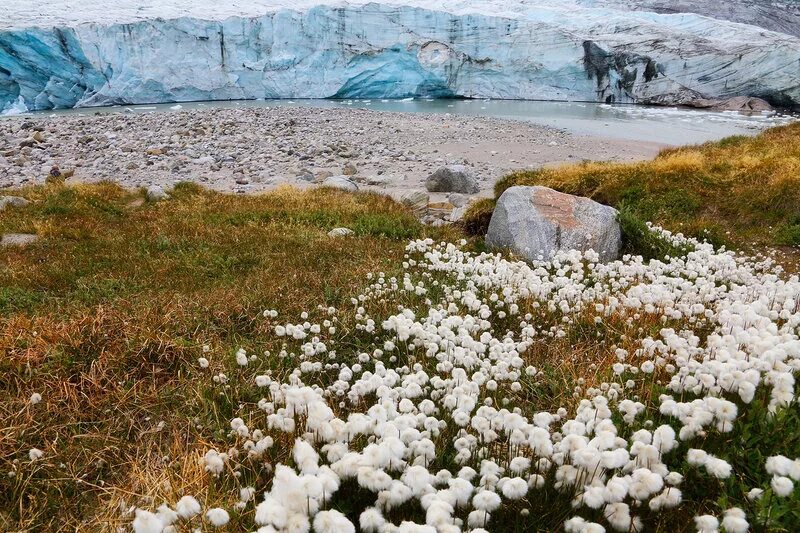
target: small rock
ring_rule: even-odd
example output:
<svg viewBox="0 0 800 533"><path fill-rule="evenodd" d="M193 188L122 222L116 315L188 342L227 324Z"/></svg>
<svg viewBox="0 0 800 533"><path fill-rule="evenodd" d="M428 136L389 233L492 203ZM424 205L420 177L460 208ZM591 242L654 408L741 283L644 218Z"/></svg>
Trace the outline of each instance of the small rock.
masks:
<svg viewBox="0 0 800 533"><path fill-rule="evenodd" d="M151 185L147 190L146 195L149 200L154 202L166 199L169 197L162 187L158 185Z"/></svg>
<svg viewBox="0 0 800 533"><path fill-rule="evenodd" d="M312 180L316 183L320 183L324 182L327 178L333 177L335 175L331 172L326 170L321 170L323 171L316 172L314 175L314 179Z"/></svg>
<svg viewBox="0 0 800 533"><path fill-rule="evenodd" d="M23 207L29 204L30 202L24 198L15 196L0 196L0 211L3 211L7 206L16 207Z"/></svg>
<svg viewBox="0 0 800 533"><path fill-rule="evenodd" d="M336 238L337 237L343 237L352 235L355 233L351 229L347 228L339 227L341 228L336 228L328 232L328 236Z"/></svg>
<svg viewBox="0 0 800 533"><path fill-rule="evenodd" d="M449 220L453 222L457 222L463 219L465 215L468 208L467 204L462 206L455 207L449 216Z"/></svg>
<svg viewBox="0 0 800 533"><path fill-rule="evenodd" d="M0 246L4 247L17 246L23 247L33 243L38 240L39 236L34 234L14 233L4 234L0 240Z"/></svg>
<svg viewBox="0 0 800 533"><path fill-rule="evenodd" d="M352 163L349 162L344 165L342 170L342 174L346 176L351 176L356 174L357 170L356 166Z"/></svg>
<svg viewBox="0 0 800 533"><path fill-rule="evenodd" d="M322 186L336 188L344 190L351 192L357 192L359 189L358 185L346 177L347 176L341 176L333 176L328 178L323 181Z"/></svg>
<svg viewBox="0 0 800 533"><path fill-rule="evenodd" d="M408 207L417 214L425 213L430 200L430 196L427 192L420 190L412 190L405 193L400 197L400 203Z"/></svg>
<svg viewBox="0 0 800 533"><path fill-rule="evenodd" d="M470 200L469 196L463 194L457 193L452 193L447 196L449 202L454 206L458 208L466 206Z"/></svg>
<svg viewBox="0 0 800 533"><path fill-rule="evenodd" d="M449 165L440 168L428 177L426 181L426 187L429 192L455 192L469 194L477 193L479 189L477 182L470 168L462 165Z"/></svg>
<svg viewBox="0 0 800 533"><path fill-rule="evenodd" d="M159 148L149 148L145 151L147 155L159 156L164 154L164 153L163 149Z"/></svg>
<svg viewBox="0 0 800 533"><path fill-rule="evenodd" d="M235 183L241 185L246 185L250 183L250 179L246 176L241 176L237 178L236 177Z"/></svg>

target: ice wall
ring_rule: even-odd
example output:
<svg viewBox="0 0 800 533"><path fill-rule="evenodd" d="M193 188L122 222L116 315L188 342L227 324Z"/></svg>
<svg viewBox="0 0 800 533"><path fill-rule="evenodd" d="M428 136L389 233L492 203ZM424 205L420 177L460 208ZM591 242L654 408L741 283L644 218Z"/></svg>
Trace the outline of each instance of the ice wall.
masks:
<svg viewBox="0 0 800 533"><path fill-rule="evenodd" d="M365 98L444 97L448 96L681 104L697 99L742 95L759 96L784 107L800 104L800 38L694 15L627 14L619 11L592 9L569 11L532 8L515 17L430 10L422 8L369 4L340 7L322 5L298 11L283 8L257 17L231 17L224 20L160 19L111 24L81 24L70 27L8 29L0 32L0 109L23 102L30 110L114 104L230 99L352 97Z"/></svg>

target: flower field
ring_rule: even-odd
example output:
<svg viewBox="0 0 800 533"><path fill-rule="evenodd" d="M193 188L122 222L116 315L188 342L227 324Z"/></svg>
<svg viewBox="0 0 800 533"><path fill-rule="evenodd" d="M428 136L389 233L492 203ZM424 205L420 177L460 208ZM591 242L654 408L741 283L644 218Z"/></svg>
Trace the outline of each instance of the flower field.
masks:
<svg viewBox="0 0 800 533"><path fill-rule="evenodd" d="M72 187L53 185L20 191L32 204L3 214L0 230L36 232L42 240L3 255L0 282L0 531L101 531L149 533L228 531L289 532L610 531L795 532L800 521L800 425L796 379L800 366L800 279L770 255L751 257L648 225L648 260L634 253L603 265L593 252L566 252L535 264L483 250L479 239L463 240L457 228L426 228L398 205L377 195L281 190L252 198L222 195L181 184L166 202L147 203L142 193L104 184ZM355 229L352 238L330 238L327 231L340 225Z"/></svg>
<svg viewBox="0 0 800 533"><path fill-rule="evenodd" d="M645 263L634 256L603 266L593 253L566 252L548 261L530 265L493 255L465 253L456 245L418 239L408 245L401 276L371 273L366 290L341 309L321 306L291 319L269 309L262 314L279 343L278 353L204 354L196 366L215 386L215 392L239 406L224 438L204 451L203 466L213 484L234 503L226 509L203 509L190 497L175 506L134 510L133 528L138 533L150 533L204 523L223 527L233 513L259 531L483 532L533 529L575 532L682 530L744 532L754 529L789 530L798 518L796 482L800 480L795 374L799 371L800 279L782 276L769 261L758 262L653 228L674 245L692 249L686 256ZM558 371L566 393L546 397ZM284 363L278 372L264 364L274 354Z"/></svg>

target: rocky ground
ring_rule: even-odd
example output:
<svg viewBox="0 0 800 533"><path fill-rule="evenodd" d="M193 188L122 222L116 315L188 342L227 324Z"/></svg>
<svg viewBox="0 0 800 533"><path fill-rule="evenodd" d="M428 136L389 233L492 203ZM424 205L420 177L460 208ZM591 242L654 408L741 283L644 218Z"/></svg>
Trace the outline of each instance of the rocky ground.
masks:
<svg viewBox="0 0 800 533"><path fill-rule="evenodd" d="M345 175L361 188L380 190L397 197L416 189L425 189L425 178L445 164L467 165L478 182L477 196L488 196L495 181L512 170L584 160L631 160L654 156L660 145L584 137L526 122L439 114L414 114L379 112L356 109L325 109L305 107L279 108L219 109L137 114L130 113L19 117L0 119L0 188L44 182L54 166L71 181L112 180L129 187L159 186L166 189L178 181L193 181L217 190L250 193L266 190L285 183L307 188L321 184L327 177ZM444 201L447 193L433 193L431 202Z"/></svg>

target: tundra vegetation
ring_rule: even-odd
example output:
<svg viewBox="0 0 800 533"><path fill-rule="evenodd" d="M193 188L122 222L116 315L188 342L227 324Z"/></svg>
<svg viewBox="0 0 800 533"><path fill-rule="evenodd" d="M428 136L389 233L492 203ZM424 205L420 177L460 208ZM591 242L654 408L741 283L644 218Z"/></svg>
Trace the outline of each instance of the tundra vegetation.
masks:
<svg viewBox="0 0 800 533"><path fill-rule="evenodd" d="M0 258L0 525L9 530L260 531L555 531L792 531L800 519L800 423L795 380L800 367L800 284L792 261L773 260L769 247L796 244L799 128L792 125L755 137L665 152L652 162L630 165L591 164L510 176L498 185L498 193L511 184L542 184L619 206L628 247L622 259L602 265L594 252L565 252L534 264L485 250L480 238L466 234L481 226L478 207L462 227L429 228L396 203L375 194L283 189L257 196L223 195L182 183L159 203L113 185L47 185L15 191L32 203L0 213L0 232L37 233L39 240L24 247L3 249ZM354 230L352 236L328 237L337 226Z"/></svg>

